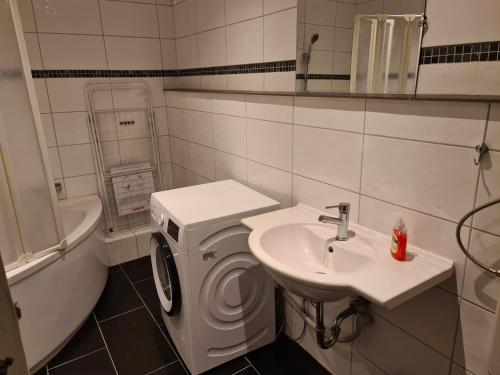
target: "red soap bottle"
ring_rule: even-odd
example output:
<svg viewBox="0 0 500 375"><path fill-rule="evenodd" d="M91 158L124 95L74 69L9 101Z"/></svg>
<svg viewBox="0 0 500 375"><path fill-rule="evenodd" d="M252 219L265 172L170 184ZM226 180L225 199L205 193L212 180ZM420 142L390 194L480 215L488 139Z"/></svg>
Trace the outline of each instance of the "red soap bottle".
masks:
<svg viewBox="0 0 500 375"><path fill-rule="evenodd" d="M407 235L407 230L405 224L401 218L400 218L393 227L391 245L390 250L391 254L396 260L400 261L404 261L406 257Z"/></svg>

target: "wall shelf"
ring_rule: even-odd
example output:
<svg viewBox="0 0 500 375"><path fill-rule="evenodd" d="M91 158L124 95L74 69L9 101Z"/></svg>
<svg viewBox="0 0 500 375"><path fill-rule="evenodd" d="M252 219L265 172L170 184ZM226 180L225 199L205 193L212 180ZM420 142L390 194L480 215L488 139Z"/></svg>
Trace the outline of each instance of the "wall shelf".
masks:
<svg viewBox="0 0 500 375"><path fill-rule="evenodd" d="M330 92L292 92L270 91L229 90L190 89L163 89L167 92L190 92L209 93L232 94L258 95L281 96L306 97L331 98L349 98L372 99L404 100L411 101L452 101L475 102L500 102L500 96L491 95L455 95L445 94L441 95L435 94L371 94L356 93Z"/></svg>

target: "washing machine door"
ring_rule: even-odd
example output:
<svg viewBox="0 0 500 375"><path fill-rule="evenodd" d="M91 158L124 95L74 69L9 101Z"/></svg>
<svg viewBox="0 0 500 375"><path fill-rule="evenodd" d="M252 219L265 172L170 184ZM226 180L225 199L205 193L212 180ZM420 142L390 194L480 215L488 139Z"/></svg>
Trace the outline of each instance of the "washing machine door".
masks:
<svg viewBox="0 0 500 375"><path fill-rule="evenodd" d="M181 305L181 293L179 279L177 270L172 252L165 238L162 233L153 233L151 240L151 257L154 279L161 306L167 315L172 316L179 313Z"/></svg>

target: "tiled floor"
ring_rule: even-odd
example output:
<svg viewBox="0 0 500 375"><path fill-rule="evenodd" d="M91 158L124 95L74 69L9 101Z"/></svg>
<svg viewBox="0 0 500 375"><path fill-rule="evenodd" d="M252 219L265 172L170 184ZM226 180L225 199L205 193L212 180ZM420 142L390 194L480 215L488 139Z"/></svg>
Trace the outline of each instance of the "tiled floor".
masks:
<svg viewBox="0 0 500 375"><path fill-rule="evenodd" d="M183 375L189 374L176 352L160 314L160 305L155 289L149 256L110 268L107 285L93 313L61 352L35 375L87 375L130 374L135 375L152 374ZM238 358L206 373L212 375L247 375L256 374L267 375L296 374L321 375L329 373L296 344L284 337L277 342Z"/></svg>

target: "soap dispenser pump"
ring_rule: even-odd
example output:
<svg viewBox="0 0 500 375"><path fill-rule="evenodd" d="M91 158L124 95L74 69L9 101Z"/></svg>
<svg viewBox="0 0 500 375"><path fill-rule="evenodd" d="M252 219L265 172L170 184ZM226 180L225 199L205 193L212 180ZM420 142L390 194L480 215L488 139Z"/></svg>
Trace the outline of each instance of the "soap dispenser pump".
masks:
<svg viewBox="0 0 500 375"><path fill-rule="evenodd" d="M400 261L404 261L406 258L407 234L407 228L401 216L393 227L392 233L392 237L390 250L391 254L396 260Z"/></svg>

